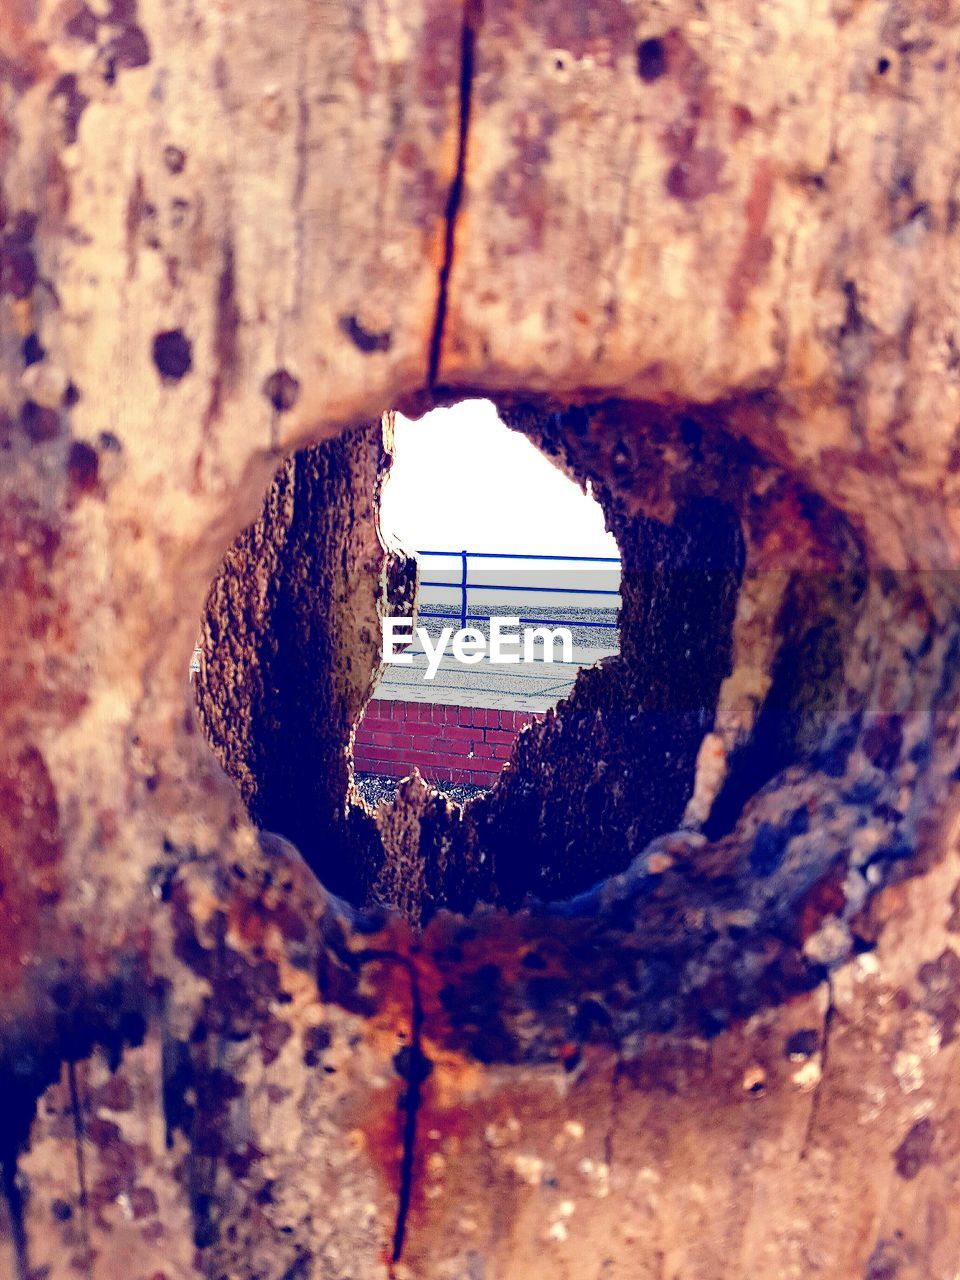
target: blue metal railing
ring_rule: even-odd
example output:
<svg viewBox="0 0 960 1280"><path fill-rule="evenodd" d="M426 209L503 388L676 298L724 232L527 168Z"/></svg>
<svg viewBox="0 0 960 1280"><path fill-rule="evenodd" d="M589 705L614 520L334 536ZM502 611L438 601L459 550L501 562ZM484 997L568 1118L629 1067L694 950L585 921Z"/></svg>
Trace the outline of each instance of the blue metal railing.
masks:
<svg viewBox="0 0 960 1280"><path fill-rule="evenodd" d="M518 586L514 584L490 582L470 583L468 561L474 559L620 565L619 557L478 552L458 550L418 550L415 555L422 557L453 558L461 561L460 583L431 579L421 579L420 586L459 590L460 602L459 619L461 628L466 627L468 621L488 621L487 615L469 613L468 596L470 588L482 585L485 590L570 596L611 597L619 598L620 591L591 587ZM519 623L534 625L557 625L590 628L617 629L617 622L590 620L520 617ZM418 610L420 618L456 620L457 614Z"/></svg>

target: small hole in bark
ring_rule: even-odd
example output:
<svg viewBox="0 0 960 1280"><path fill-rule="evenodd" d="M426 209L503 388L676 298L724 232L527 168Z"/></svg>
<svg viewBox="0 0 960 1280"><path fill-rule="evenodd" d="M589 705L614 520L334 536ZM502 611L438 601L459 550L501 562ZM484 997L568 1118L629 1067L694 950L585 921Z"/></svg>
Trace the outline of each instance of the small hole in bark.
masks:
<svg viewBox="0 0 960 1280"><path fill-rule="evenodd" d="M92 492L97 486L99 475L99 456L93 447L82 441L73 441L70 446L67 461L67 471L70 484L75 494L86 494Z"/></svg>
<svg viewBox="0 0 960 1280"><path fill-rule="evenodd" d="M179 147L172 145L167 145L164 149L163 156L166 167L171 174L178 175L183 172L186 164L186 153Z"/></svg>
<svg viewBox="0 0 960 1280"><path fill-rule="evenodd" d="M55 1199L51 1204L51 1211L56 1221L63 1223L69 1221L73 1215L73 1211L71 1205L63 1199Z"/></svg>
<svg viewBox="0 0 960 1280"><path fill-rule="evenodd" d="M813 1056L819 1048L819 1034L814 1028L805 1028L792 1033L787 1042L784 1055L791 1061L803 1061Z"/></svg>
<svg viewBox="0 0 960 1280"><path fill-rule="evenodd" d="M372 327L355 314L340 316L339 325L341 330L363 354L371 354L389 351L392 343L392 335L389 330Z"/></svg>
<svg viewBox="0 0 960 1280"><path fill-rule="evenodd" d="M192 369L192 352L191 343L180 329L161 332L155 335L153 342L153 360L158 371L164 380L173 383L183 378Z"/></svg>
<svg viewBox="0 0 960 1280"><path fill-rule="evenodd" d="M30 366L40 362L45 358L46 353L35 333L31 333L23 342L22 351L22 355L25 366Z"/></svg>
<svg viewBox="0 0 960 1280"><path fill-rule="evenodd" d="M637 64L639 77L646 83L651 83L662 77L667 69L667 58L665 45L660 38L647 38L637 46Z"/></svg>
<svg viewBox="0 0 960 1280"><path fill-rule="evenodd" d="M271 373L264 382L262 390L275 412L280 413L286 412L293 408L299 398L300 392L300 382L288 370L281 368Z"/></svg>

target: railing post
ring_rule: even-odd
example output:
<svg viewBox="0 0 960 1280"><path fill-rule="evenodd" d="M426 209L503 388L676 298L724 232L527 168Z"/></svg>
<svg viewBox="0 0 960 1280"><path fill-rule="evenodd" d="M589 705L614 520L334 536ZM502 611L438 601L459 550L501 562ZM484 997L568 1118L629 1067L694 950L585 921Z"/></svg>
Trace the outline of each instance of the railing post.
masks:
<svg viewBox="0 0 960 1280"><path fill-rule="evenodd" d="M466 548L461 551L462 568L461 587L461 629L466 628L467 612L468 563L467 559L468 555Z"/></svg>

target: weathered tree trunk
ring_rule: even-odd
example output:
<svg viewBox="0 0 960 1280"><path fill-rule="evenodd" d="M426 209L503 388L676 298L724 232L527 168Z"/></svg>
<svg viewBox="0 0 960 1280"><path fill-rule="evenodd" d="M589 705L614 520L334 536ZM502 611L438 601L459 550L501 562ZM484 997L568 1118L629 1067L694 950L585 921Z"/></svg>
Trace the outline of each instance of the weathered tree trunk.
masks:
<svg viewBox="0 0 960 1280"><path fill-rule="evenodd" d="M14 0L0 8L0 865L1 1280L297 1280L731 1277L954 1279L960 1252L958 726L958 474L957 10L951 3L661 4L366 3ZM378 612L393 596L375 526L383 411L490 393L506 419L596 492L624 553L624 650L518 743L510 768L490 795L461 812L413 782L375 818L359 808L349 786L349 735L376 674ZM186 669L212 584L205 645L201 716L227 774L199 731Z"/></svg>

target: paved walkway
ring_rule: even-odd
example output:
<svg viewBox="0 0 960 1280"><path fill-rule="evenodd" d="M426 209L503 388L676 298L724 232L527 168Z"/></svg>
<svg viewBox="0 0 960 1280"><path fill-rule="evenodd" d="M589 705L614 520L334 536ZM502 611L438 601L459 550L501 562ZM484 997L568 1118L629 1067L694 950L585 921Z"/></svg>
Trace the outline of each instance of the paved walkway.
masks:
<svg viewBox="0 0 960 1280"><path fill-rule="evenodd" d="M575 648L573 663L494 664L487 660L474 665L465 665L448 656L443 659L434 679L430 682L424 679L427 663L425 654L413 652L413 665L388 665L374 694L377 699L545 712L570 691L579 669L593 665L599 660L616 652L616 648Z"/></svg>

